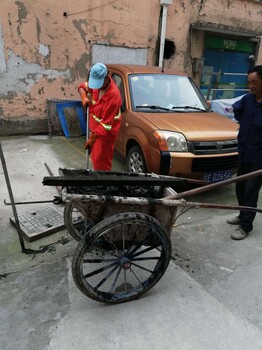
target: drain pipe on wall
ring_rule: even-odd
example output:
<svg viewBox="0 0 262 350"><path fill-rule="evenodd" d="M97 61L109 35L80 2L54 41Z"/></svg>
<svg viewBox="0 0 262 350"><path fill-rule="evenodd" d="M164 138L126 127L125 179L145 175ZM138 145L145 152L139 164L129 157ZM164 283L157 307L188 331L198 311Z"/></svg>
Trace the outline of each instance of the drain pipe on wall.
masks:
<svg viewBox="0 0 262 350"><path fill-rule="evenodd" d="M160 3L163 7L162 18L161 35L160 40L160 44L159 63L159 67L162 67L163 69L164 51L165 43L166 29L167 15L167 11L168 5L170 5L171 4L173 0L160 0Z"/></svg>

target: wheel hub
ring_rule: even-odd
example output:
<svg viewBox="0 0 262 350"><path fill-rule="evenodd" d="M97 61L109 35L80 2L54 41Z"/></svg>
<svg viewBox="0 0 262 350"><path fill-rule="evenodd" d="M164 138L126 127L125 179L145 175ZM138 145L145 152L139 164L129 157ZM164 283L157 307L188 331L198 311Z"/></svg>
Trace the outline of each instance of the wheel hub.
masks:
<svg viewBox="0 0 262 350"><path fill-rule="evenodd" d="M122 269L126 270L130 269L131 265L131 263L130 259L129 259L125 257L121 259L120 264Z"/></svg>

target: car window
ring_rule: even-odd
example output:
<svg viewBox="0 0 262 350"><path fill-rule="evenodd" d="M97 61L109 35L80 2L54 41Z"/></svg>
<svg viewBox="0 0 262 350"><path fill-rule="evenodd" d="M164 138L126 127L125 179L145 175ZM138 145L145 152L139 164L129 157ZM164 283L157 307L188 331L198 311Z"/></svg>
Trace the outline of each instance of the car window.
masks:
<svg viewBox="0 0 262 350"><path fill-rule="evenodd" d="M195 108L206 109L207 106L201 93L191 79L186 76L163 74L138 74L129 76L131 95L133 109L137 106L147 106L153 105L171 109L177 107L186 107L190 106Z"/></svg>

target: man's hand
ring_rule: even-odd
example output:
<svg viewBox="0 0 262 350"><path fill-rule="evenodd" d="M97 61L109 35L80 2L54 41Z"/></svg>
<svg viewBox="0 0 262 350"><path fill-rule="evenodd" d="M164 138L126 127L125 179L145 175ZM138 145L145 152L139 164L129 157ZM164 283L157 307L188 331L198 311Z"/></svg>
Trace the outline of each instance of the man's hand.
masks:
<svg viewBox="0 0 262 350"><path fill-rule="evenodd" d="M79 91L79 93L81 97L82 102L82 106L85 108L88 107L90 102L87 96L86 91L82 88L80 88Z"/></svg>
<svg viewBox="0 0 262 350"><path fill-rule="evenodd" d="M89 102L90 102L88 98L86 97L84 98L82 98L82 105L85 109L86 108L89 106Z"/></svg>
<svg viewBox="0 0 262 350"><path fill-rule="evenodd" d="M86 149L87 149L89 154L91 153L93 146L98 136L95 133L91 132L88 140L85 142L84 147Z"/></svg>

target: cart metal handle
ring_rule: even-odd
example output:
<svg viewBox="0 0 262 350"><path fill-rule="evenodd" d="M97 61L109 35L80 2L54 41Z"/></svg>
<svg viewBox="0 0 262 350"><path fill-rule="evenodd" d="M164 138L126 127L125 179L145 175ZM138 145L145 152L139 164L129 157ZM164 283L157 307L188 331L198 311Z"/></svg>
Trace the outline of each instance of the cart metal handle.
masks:
<svg viewBox="0 0 262 350"><path fill-rule="evenodd" d="M233 178L219 182L211 184L198 188L178 193L175 195L165 197L165 199L181 199L185 197L208 191L222 186L225 185L245 180L251 178L259 176L262 176L262 169L256 171Z"/></svg>
<svg viewBox="0 0 262 350"><path fill-rule="evenodd" d="M192 208L209 208L222 209L237 210L255 212L262 213L262 209L261 208L257 208L246 206L231 205L227 205L211 203L205 203L191 202L185 201L185 203L181 202L180 204L185 207Z"/></svg>

